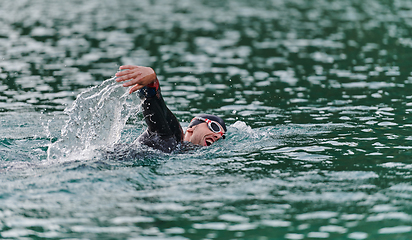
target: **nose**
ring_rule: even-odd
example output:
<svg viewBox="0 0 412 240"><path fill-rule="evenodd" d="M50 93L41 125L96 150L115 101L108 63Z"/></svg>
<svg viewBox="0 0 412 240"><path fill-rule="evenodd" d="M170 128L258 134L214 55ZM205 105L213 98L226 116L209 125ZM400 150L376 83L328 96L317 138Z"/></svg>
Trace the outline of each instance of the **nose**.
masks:
<svg viewBox="0 0 412 240"><path fill-rule="evenodd" d="M221 138L223 136L221 134L215 133L214 135L215 141Z"/></svg>

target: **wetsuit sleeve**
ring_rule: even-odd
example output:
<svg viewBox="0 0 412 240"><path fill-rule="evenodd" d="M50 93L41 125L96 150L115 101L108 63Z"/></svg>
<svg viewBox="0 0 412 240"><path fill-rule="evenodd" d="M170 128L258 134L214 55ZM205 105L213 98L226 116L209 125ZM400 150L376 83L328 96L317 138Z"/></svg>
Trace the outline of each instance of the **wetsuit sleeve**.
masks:
<svg viewBox="0 0 412 240"><path fill-rule="evenodd" d="M159 82L156 78L155 82L139 90L138 95L143 101L142 106L144 118L146 123L148 127L148 132L156 133L163 137L174 136L179 143L183 140L183 131L177 119L174 115L168 108L165 103L160 90Z"/></svg>

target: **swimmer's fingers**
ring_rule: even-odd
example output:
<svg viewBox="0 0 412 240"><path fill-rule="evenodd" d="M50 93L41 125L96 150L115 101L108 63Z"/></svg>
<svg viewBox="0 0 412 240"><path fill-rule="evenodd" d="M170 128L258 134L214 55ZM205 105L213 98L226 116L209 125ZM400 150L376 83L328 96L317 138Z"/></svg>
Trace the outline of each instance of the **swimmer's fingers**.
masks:
<svg viewBox="0 0 412 240"><path fill-rule="evenodd" d="M131 80L122 84L124 85L122 86L127 87L138 84L140 85L143 84L139 81L142 79L142 76L137 76L137 77L130 79L127 80Z"/></svg>
<svg viewBox="0 0 412 240"><path fill-rule="evenodd" d="M122 70L126 69L128 70L118 72L114 75L117 77L116 81L120 82L136 78L141 75L144 75L141 77L145 78L147 77L151 78L155 77L152 80L156 79L156 75L153 69L149 67L145 67L129 65L124 65L126 66L122 66L118 69Z"/></svg>
<svg viewBox="0 0 412 240"><path fill-rule="evenodd" d="M124 65L119 67L119 71L114 75L118 78L116 79L117 81L121 81L123 80L119 79L121 77L123 77L127 75L133 74L137 72L139 72L139 66L128 65ZM123 70L125 71L122 71Z"/></svg>
<svg viewBox="0 0 412 240"><path fill-rule="evenodd" d="M126 71L121 71L117 72L115 76L119 78L121 77L125 77L127 75L132 75L138 72L142 72L138 70L141 67L137 66L130 65L120 66L119 70L124 70ZM129 77L129 78L130 79L132 76ZM119 80L117 81L121 81L123 80ZM123 78L126 79L128 78Z"/></svg>
<svg viewBox="0 0 412 240"><path fill-rule="evenodd" d="M139 68L139 66L133 65L122 65L124 66L120 66L119 69L120 70L128 69L132 69Z"/></svg>
<svg viewBox="0 0 412 240"><path fill-rule="evenodd" d="M148 85L152 83L156 80L156 75L154 72L151 74L148 72L139 74L134 78L129 81L124 83L123 86L126 87L132 86L137 84L142 86L143 87Z"/></svg>
<svg viewBox="0 0 412 240"><path fill-rule="evenodd" d="M137 71L132 71L128 70L123 72L118 72L122 74L120 74L116 73L116 81L119 82L125 81L137 78L138 77L144 73Z"/></svg>
<svg viewBox="0 0 412 240"><path fill-rule="evenodd" d="M122 70L126 70L125 71L121 71L117 73L116 74L116 81L119 82L128 81L124 83L123 82L123 87L128 87L133 86L130 90L129 92L131 93L140 89L156 81L157 77L156 74L153 69L149 67L145 67L129 65L124 65L126 66L122 66L118 69Z"/></svg>
<svg viewBox="0 0 412 240"><path fill-rule="evenodd" d="M138 90L139 90L145 86L143 85L136 84L136 85L131 88L130 87L129 94L130 94Z"/></svg>

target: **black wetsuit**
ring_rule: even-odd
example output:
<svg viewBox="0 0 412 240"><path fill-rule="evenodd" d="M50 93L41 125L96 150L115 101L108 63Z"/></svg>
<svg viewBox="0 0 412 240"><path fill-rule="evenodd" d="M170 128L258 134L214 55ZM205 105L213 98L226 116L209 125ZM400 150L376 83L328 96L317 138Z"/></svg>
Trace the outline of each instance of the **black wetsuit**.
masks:
<svg viewBox="0 0 412 240"><path fill-rule="evenodd" d="M145 87L139 90L138 94L143 101L142 106L144 118L148 128L136 141L156 149L158 149L164 152L169 153L175 150L182 143L184 134L179 122L172 112L167 107L162 97L158 80L156 78L156 82Z"/></svg>

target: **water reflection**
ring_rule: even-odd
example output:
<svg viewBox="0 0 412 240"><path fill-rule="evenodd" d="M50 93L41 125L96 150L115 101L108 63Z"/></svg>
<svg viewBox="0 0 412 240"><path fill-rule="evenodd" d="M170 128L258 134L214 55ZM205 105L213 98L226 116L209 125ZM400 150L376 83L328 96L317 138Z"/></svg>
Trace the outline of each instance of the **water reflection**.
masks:
<svg viewBox="0 0 412 240"><path fill-rule="evenodd" d="M59 2L46 0L18 1L1 1L0 6L0 118L1 125L0 156L2 169L0 219L1 237L6 238L32 237L41 238L136 238L146 237L190 239L211 238L215 239L269 237L284 239L327 238L371 239L406 238L411 234L410 187L411 123L408 116L412 110L410 87L412 83L410 21L412 6L408 1L326 1L280 0L251 2L242 0L206 1L69 1ZM208 112L223 116L230 125L228 139L211 148L188 155L158 156L162 163L144 166L133 160L116 162L112 159L77 159L60 164L45 163L47 144L58 139L66 118L61 112L83 91L111 77L122 64L148 65L155 68L160 79L165 100L185 126L195 113ZM131 142L144 127L139 116L132 116L122 130L122 141Z"/></svg>

